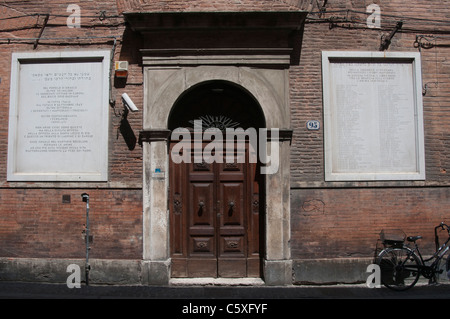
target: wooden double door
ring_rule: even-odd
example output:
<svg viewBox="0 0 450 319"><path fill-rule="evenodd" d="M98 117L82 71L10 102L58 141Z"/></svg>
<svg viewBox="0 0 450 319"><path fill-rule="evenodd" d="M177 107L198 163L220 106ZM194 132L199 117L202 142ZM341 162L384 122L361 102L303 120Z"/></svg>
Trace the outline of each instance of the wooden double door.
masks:
<svg viewBox="0 0 450 319"><path fill-rule="evenodd" d="M176 164L170 160L170 211L171 247L172 271L171 276L175 278L180 277L190 278L195 277L227 277L231 278L242 277L260 277L262 252L261 243L263 228L261 209L264 205L262 192L263 178L259 172L261 167L256 163L249 163L249 146L247 143L245 151L245 163L238 163L236 154L234 163L225 163L225 156L222 163L218 162L208 163L204 161L195 164L193 156L191 162ZM193 155L197 152L202 151L193 149Z"/></svg>

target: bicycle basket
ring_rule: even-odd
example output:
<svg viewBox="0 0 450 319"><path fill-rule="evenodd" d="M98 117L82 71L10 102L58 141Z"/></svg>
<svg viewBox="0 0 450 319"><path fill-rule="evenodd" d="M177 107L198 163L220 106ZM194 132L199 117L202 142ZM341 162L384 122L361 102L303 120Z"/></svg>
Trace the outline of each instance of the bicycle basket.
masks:
<svg viewBox="0 0 450 319"><path fill-rule="evenodd" d="M382 230L380 233L380 238L384 245L391 246L398 246L402 245L405 241L406 237L406 235L402 230L396 229L389 229L387 230Z"/></svg>

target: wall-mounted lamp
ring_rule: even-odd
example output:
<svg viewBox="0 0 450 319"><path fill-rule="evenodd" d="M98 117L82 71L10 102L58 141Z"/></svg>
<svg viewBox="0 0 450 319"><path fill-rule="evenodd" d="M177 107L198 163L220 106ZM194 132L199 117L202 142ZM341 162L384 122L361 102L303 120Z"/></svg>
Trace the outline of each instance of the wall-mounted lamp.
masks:
<svg viewBox="0 0 450 319"><path fill-rule="evenodd" d="M116 78L121 78L121 79L129 77L128 76L128 62L126 61L116 61L115 64L115 74Z"/></svg>

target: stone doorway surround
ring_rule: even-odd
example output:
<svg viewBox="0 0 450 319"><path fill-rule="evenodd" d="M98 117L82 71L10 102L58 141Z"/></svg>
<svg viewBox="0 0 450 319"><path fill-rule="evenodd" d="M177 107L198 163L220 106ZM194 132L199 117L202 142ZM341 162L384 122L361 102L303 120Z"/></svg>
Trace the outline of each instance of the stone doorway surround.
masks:
<svg viewBox="0 0 450 319"><path fill-rule="evenodd" d="M170 33L175 39L156 48L146 47L142 48L144 80L144 104L143 129L140 135L140 142L143 148L143 245L142 282L151 285L167 285L170 281L170 241L168 200L169 196L169 159L168 149L171 133L167 126L170 113L178 98L193 86L210 81L227 81L242 88L255 98L264 113L267 129L275 128L280 130L279 148L280 162L278 173L266 176L265 187L271 192L266 192L265 237L261 239L265 245L265 253L263 265L263 279L266 285L284 285L292 283L292 262L289 243L290 236L290 143L292 136L289 101L289 66L299 59L305 12L271 12L205 13L134 13L125 15L133 31L140 33L144 39L143 43L155 43L154 39ZM226 34L218 46L216 42L211 43L211 38L215 33ZM182 41L187 36L191 37L191 41ZM174 42L186 47L174 47Z"/></svg>

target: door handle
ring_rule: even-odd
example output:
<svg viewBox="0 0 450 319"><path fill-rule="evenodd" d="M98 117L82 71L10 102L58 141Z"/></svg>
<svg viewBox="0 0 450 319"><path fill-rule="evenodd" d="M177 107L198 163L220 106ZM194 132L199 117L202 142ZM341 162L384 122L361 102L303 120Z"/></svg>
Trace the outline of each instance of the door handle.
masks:
<svg viewBox="0 0 450 319"><path fill-rule="evenodd" d="M217 217L218 217L220 218L222 214L221 214L220 210L221 212L220 205L220 200L218 200L216 205Z"/></svg>
<svg viewBox="0 0 450 319"><path fill-rule="evenodd" d="M205 205L206 204L202 201L200 201L199 204L198 216L202 216L203 214L203 209Z"/></svg>
<svg viewBox="0 0 450 319"><path fill-rule="evenodd" d="M229 215L231 216L233 212L235 207L235 203L234 200L230 200L228 204L230 209L229 210Z"/></svg>

